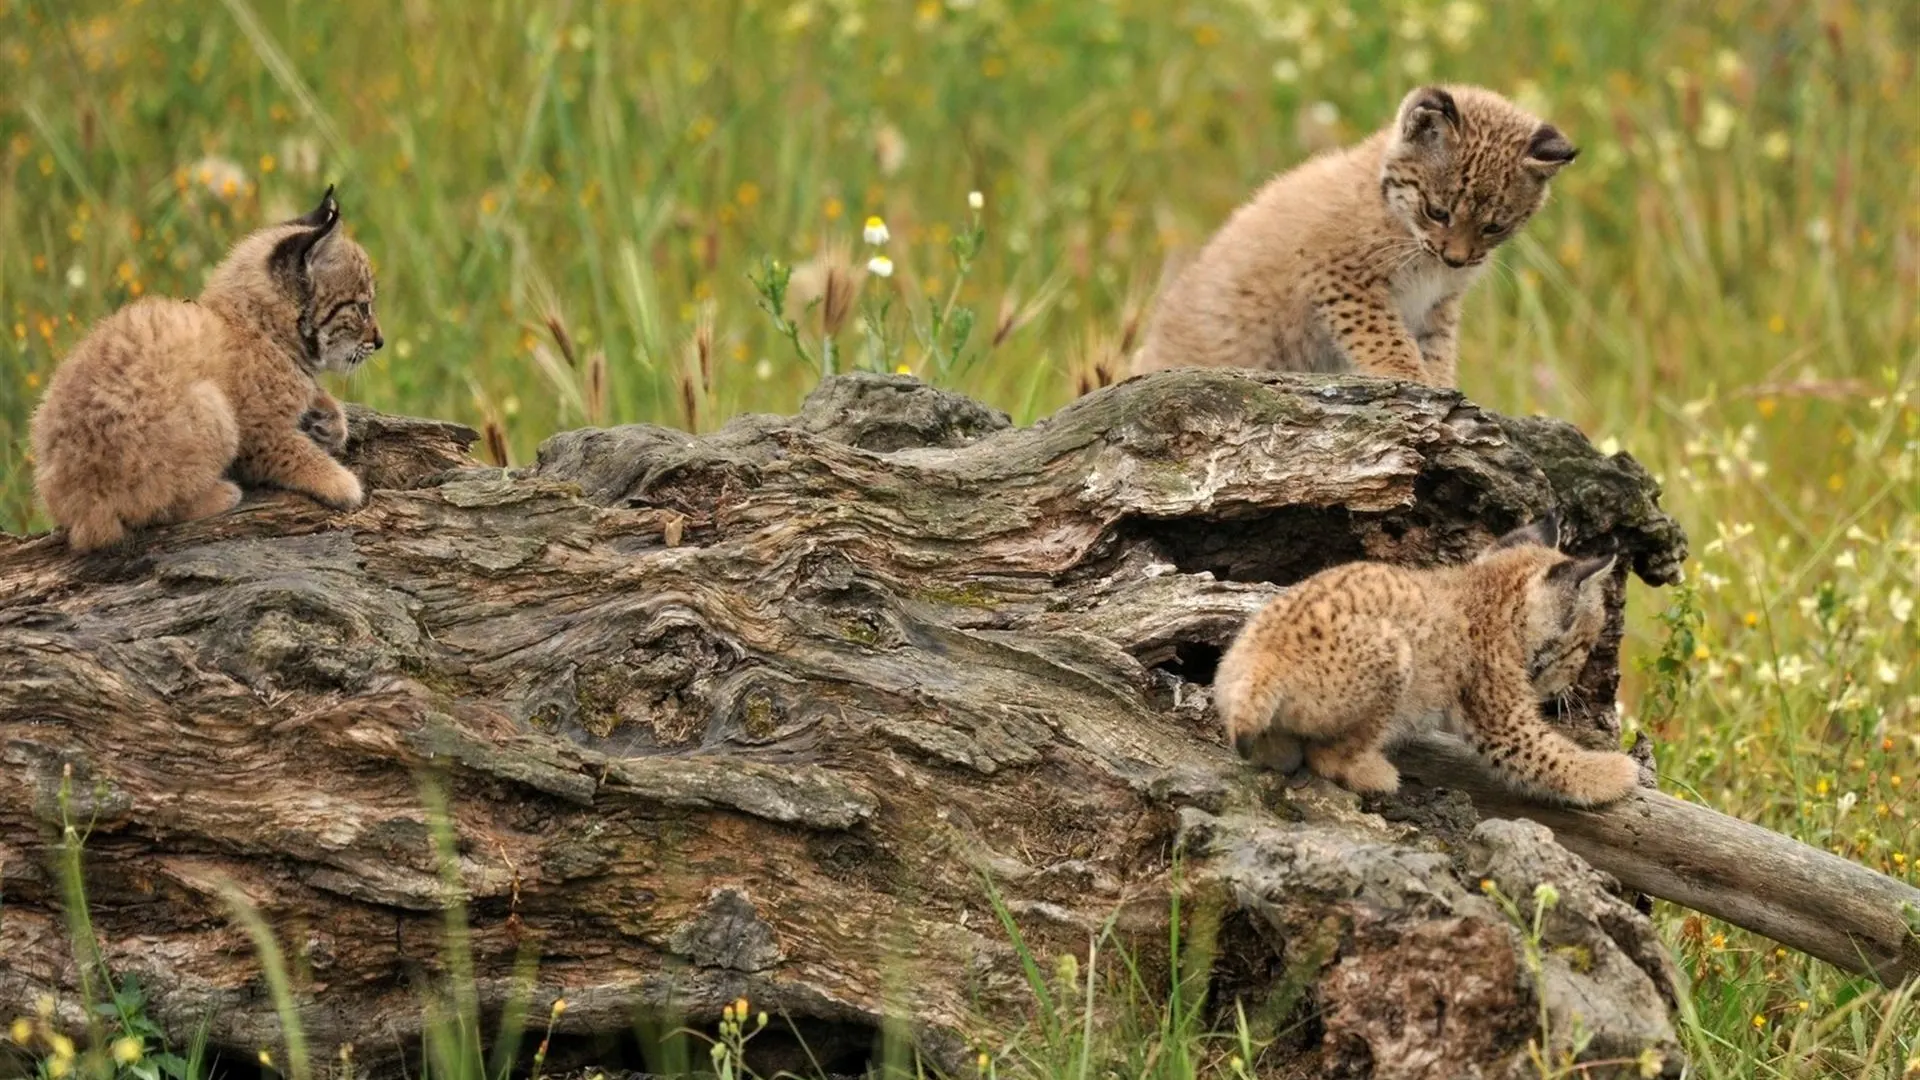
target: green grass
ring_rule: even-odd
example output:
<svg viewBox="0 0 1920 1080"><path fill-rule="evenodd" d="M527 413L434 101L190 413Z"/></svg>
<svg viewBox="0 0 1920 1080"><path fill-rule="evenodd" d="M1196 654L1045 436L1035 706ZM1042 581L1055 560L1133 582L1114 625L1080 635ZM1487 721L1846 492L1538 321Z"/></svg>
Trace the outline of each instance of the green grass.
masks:
<svg viewBox="0 0 1920 1080"><path fill-rule="evenodd" d="M1030 420L1067 400L1154 289L1168 251L1197 243L1261 179L1318 145L1369 131L1419 77L1481 81L1536 105L1584 148L1546 208L1469 301L1461 344L1463 389L1492 409L1556 414L1648 463L1695 540L1691 598L1668 621L1686 629L1659 676L1632 677L1622 694L1633 723L1658 737L1663 786L1912 880L1920 721L1914 602L1920 595L1920 76L1920 6L1896 0L1443 4L1392 2L1349 8L1248 0L600 3L520 0L5 0L0 56L0 526L36 528L24 456L25 418L56 362L92 320L140 293L190 294L239 229L302 210L336 180L348 222L378 261L387 351L343 392L375 406L498 425L516 462L560 427L642 419L708 429L740 410L790 410L817 378L758 306L749 278L769 255L797 266L840 244L863 264L862 219L885 217L896 275L866 280L863 303L925 328L956 289L951 240L969 227L968 191L983 192L985 238L955 307L978 314L967 367L951 373L920 344L880 360L954 383ZM1914 1005L1733 929L1663 909L1664 929L1695 982L1687 1037L1707 1077L1896 1076L1916 1053ZM1668 638L1656 616L1681 594L1635 588L1628 652L1651 664ZM841 363L867 362L857 314L840 334ZM818 312L798 314L802 340L819 355ZM559 354L548 320L570 331L576 367ZM1025 322L989 349L989 331L1017 310Z"/></svg>

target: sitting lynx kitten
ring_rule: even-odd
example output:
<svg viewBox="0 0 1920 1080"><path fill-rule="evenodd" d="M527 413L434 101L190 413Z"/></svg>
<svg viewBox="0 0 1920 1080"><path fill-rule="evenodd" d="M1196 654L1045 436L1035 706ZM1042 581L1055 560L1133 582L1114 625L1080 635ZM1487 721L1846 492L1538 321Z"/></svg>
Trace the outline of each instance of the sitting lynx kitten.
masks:
<svg viewBox="0 0 1920 1080"><path fill-rule="evenodd" d="M1218 366L1328 372L1350 371L1453 387L1460 300L1493 249L1520 229L1545 200L1549 180L1578 153L1561 133L1489 90L1460 86L1419 88L1403 100L1394 124L1352 147L1321 155L1274 179L1235 212L1161 298L1133 364L1134 373L1183 366Z"/></svg>
<svg viewBox="0 0 1920 1080"><path fill-rule="evenodd" d="M242 491L226 477L301 491L338 510L357 507L364 493L356 476L327 455L343 446L347 429L341 405L314 382L321 370L351 371L384 343L373 311L374 281L366 252L339 230L339 211L331 186L317 208L302 217L253 232L214 271L197 302L154 298L137 301L99 322L58 369L31 423L38 494L77 552L115 544L129 528L220 514L238 503Z"/></svg>
<svg viewBox="0 0 1920 1080"><path fill-rule="evenodd" d="M1441 725L1463 736L1488 762L1529 789L1585 806L1609 802L1628 794L1638 783L1638 765L1626 754L1585 750L1543 722L1539 703L1568 689L1583 667L1606 621L1602 591L1614 555L1578 560L1557 552L1558 523L1551 517L1505 536L1470 564L1419 571L1366 561L1336 566L1307 578L1257 613L1222 658L1214 685L1215 705L1240 754L1286 772L1298 770L1302 756L1312 771L1357 792L1392 792L1400 777L1382 751L1401 737Z"/></svg>

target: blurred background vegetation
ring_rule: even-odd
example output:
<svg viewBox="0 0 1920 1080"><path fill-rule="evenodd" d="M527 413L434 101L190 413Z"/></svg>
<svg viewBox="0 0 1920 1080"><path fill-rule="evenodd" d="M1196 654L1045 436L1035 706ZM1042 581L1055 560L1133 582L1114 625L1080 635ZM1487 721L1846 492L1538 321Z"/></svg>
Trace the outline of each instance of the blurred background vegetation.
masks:
<svg viewBox="0 0 1920 1080"><path fill-rule="evenodd" d="M93 319L142 294L189 295L242 230L303 211L336 181L347 222L376 260L387 349L340 391L370 405L497 427L515 464L560 427L644 420L707 430L741 410L790 411L818 378L760 308L748 275L780 259L804 302L826 260L892 259L893 276L862 275L866 302L921 319L957 292L952 240L971 229L970 191L982 193L985 237L956 301L979 316L960 365L916 347L869 359L856 317L841 332L840 364L901 367L974 393L1030 422L1125 366L1118 352L1173 254L1193 247L1271 173L1383 124L1404 91L1425 80L1474 81L1508 93L1565 129L1584 152L1466 307L1462 389L1491 409L1557 414L1652 467L1696 543L1687 589L1635 592L1624 708L1659 740L1663 785L1912 880L1912 781L1920 769L1920 690L1913 609L1920 582L1915 392L1920 353L1920 6L1903 0L1294 3L1289 0L707 0L696 4L635 0L6 0L0 32L0 527L34 529L25 422L52 369ZM1695 987L1692 1038L1711 1076L1896 1075L1916 1053L1914 1009L1767 943L1675 911L1662 917ZM790 306L817 361L821 313ZM883 248L861 237L870 215L889 226Z"/></svg>

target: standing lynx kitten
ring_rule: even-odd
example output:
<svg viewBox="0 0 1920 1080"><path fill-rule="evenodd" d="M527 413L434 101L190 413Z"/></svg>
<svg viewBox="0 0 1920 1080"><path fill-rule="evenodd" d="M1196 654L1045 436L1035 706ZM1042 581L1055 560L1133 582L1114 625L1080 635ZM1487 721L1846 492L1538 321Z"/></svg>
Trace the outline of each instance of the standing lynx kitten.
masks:
<svg viewBox="0 0 1920 1080"><path fill-rule="evenodd" d="M1354 146L1321 155L1274 179L1234 213L1160 299L1132 368L1137 372L1184 366L1217 366L1327 372L1349 371L1454 386L1460 300L1493 249L1518 230L1543 204L1550 179L1578 153L1561 133L1488 89L1460 86L1418 88L1403 100L1394 124Z"/></svg>
<svg viewBox="0 0 1920 1080"><path fill-rule="evenodd" d="M1581 671L1606 621L1602 590L1615 556L1576 560L1557 551L1558 525L1552 517L1507 535L1469 564L1420 571L1363 561L1333 567L1303 581L1256 614L1222 658L1213 687L1217 709L1240 754L1290 773L1304 763L1314 772L1359 793L1396 791L1400 776L1382 752L1396 740L1433 726L1461 734L1484 759L1523 786L1582 806L1609 802L1628 794L1638 783L1638 765L1625 754L1584 749L1544 723L1539 703L1566 690Z"/></svg>
<svg viewBox="0 0 1920 1080"><path fill-rule="evenodd" d="M360 481L321 448L338 452L347 431L340 404L314 382L321 370L351 371L384 343L373 311L374 283L367 255L339 229L340 214L331 186L318 207L302 217L255 231L240 241L213 273L197 302L153 298L135 302L97 323L56 372L32 420L37 493L76 551L111 546L130 528L215 515L235 506L242 492L228 477L301 491L336 509L351 509L363 501Z"/></svg>

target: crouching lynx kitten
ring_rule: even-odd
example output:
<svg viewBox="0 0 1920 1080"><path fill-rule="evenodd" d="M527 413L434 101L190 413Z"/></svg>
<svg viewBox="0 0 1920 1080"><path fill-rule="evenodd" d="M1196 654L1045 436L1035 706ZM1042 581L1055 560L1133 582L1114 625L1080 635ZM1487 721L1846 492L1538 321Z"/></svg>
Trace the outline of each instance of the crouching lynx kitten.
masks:
<svg viewBox="0 0 1920 1080"><path fill-rule="evenodd" d="M1351 147L1321 155L1272 180L1233 215L1160 298L1132 367L1137 372L1184 366L1219 366L1326 372L1349 371L1454 386L1460 300L1493 249L1520 229L1545 201L1549 180L1578 153L1561 133L1490 90L1457 86L1420 88L1405 96L1394 124Z"/></svg>
<svg viewBox="0 0 1920 1080"><path fill-rule="evenodd" d="M1382 752L1398 738L1440 725L1461 735L1492 765L1529 789L1584 806L1609 802L1628 794L1638 783L1638 765L1625 754L1584 749L1544 723L1539 703L1566 690L1581 671L1606 621L1602 590L1615 556L1576 560L1557 551L1558 525L1551 517L1509 534L1469 564L1420 570L1362 561L1333 567L1303 581L1256 613L1223 657L1214 684L1215 706L1240 754L1289 773L1303 762L1314 772L1359 793L1396 791L1400 776Z"/></svg>
<svg viewBox="0 0 1920 1080"><path fill-rule="evenodd" d="M132 527L194 519L227 511L239 501L242 491L226 477L301 491L336 509L351 509L363 501L360 481L321 448L338 452L347 431L341 405L314 382L321 370L351 371L384 343L373 311L374 281L366 252L339 230L339 209L330 187L317 208L300 218L255 231L240 241L213 273L197 302L151 298L124 307L96 325L57 370L30 425L38 494L76 551L113 545Z"/></svg>

